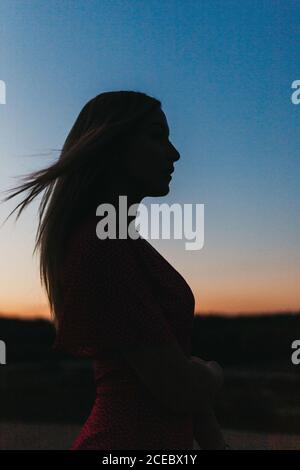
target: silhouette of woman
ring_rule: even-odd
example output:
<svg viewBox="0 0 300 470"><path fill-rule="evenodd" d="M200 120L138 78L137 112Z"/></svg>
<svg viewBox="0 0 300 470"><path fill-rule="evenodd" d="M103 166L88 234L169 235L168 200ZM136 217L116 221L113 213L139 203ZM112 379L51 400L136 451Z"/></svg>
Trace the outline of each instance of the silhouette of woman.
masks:
<svg viewBox="0 0 300 470"><path fill-rule="evenodd" d="M214 400L222 384L222 371L216 362L207 362L191 355L191 341L195 302L193 293L184 279L145 238L98 238L96 229L99 219L96 214L97 207L103 202L113 204L119 217L118 199L120 195L127 195L127 205L138 204L147 196L163 196L169 193L170 176L180 155L169 140L169 128L159 100L140 92L128 91L103 92L87 102L80 112L63 146L59 159L49 167L25 177L25 182L5 200L29 189L29 194L14 210L20 207L18 217L27 204L41 192L45 190L40 206L35 249L40 248L40 275L47 293L56 331L54 350L65 351L75 356L92 359L95 373L96 397L90 414L70 449L192 449L196 442L203 448L224 449L224 441L213 411Z"/></svg>

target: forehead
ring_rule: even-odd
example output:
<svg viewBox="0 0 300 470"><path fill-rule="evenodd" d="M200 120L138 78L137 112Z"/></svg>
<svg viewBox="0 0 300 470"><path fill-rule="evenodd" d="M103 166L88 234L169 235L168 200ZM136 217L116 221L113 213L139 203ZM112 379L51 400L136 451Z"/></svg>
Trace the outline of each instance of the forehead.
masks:
<svg viewBox="0 0 300 470"><path fill-rule="evenodd" d="M163 126L168 128L168 123L166 117L164 113L161 109L156 109L149 115L145 121L146 124L147 122L147 125L152 124L159 124Z"/></svg>

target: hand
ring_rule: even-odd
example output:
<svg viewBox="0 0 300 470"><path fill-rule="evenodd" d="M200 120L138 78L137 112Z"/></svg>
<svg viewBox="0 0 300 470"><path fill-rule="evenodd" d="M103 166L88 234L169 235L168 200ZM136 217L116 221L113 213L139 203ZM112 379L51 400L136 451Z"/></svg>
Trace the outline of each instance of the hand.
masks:
<svg viewBox="0 0 300 470"><path fill-rule="evenodd" d="M223 385L224 381L224 377L223 370L219 364L217 362L213 361L206 361L196 356L191 356L190 359L193 362L205 367L210 373L211 376L213 380L215 394L219 392Z"/></svg>
<svg viewBox="0 0 300 470"><path fill-rule="evenodd" d="M224 375L222 367L216 362L214 361L208 361L207 363L207 367L209 367L217 383L219 391L222 387L224 382Z"/></svg>
<svg viewBox="0 0 300 470"><path fill-rule="evenodd" d="M214 412L210 409L205 415L201 414L196 414L193 419L193 427L194 437L198 443L202 450L226 450L226 443L220 427L215 416Z"/></svg>

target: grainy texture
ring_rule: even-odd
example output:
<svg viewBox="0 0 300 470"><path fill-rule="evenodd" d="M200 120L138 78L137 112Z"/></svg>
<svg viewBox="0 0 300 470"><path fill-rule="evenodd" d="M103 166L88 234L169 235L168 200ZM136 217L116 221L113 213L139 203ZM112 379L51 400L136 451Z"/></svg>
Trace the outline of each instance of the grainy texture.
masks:
<svg viewBox="0 0 300 470"><path fill-rule="evenodd" d="M62 320L57 333L54 349L66 351L78 357L89 357L94 361L96 397L91 413L72 445L71 449L193 449L192 415L188 414L177 416L166 410L152 395L123 357L121 352L128 348L136 348L140 346L161 344L177 340L186 356L190 357L195 301L192 291L182 276L143 238L134 239L98 240L96 233L96 217L92 215L75 232L69 244L61 276L64 298L61 316Z"/></svg>
<svg viewBox="0 0 300 470"><path fill-rule="evenodd" d="M6 422L0 424L0 450L61 450L68 449L79 431L79 426L72 424L46 424L40 423L36 424L32 424L16 422ZM293 434L271 433L258 433L246 431L228 430L224 430L224 435L226 440L234 450L300 450L300 435Z"/></svg>

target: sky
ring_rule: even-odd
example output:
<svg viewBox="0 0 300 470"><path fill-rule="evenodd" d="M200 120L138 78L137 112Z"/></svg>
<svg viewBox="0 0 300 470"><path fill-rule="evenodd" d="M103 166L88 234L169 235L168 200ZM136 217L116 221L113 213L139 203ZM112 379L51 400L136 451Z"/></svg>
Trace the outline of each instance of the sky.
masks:
<svg viewBox="0 0 300 470"><path fill-rule="evenodd" d="M104 91L123 90L143 91L160 100L170 128L170 139L182 156L176 164L168 195L160 198L144 198L143 203L181 203L204 204L204 245L201 250L187 251L182 240L151 240L152 244L185 278L194 293L197 313L252 313L300 310L299 183L300 106L292 103L292 81L300 79L299 58L300 2L291 0L196 1L160 0L95 0L83 1L1 0L0 7L0 78L6 84L6 104L0 104L0 192L18 184L18 177L46 166L58 158L60 149L80 110L89 99ZM38 219L38 198L15 223L15 214L0 229L0 314L27 317L49 316L46 294L39 280L37 255L32 255ZM0 224L21 199L17 198L0 205Z"/></svg>

